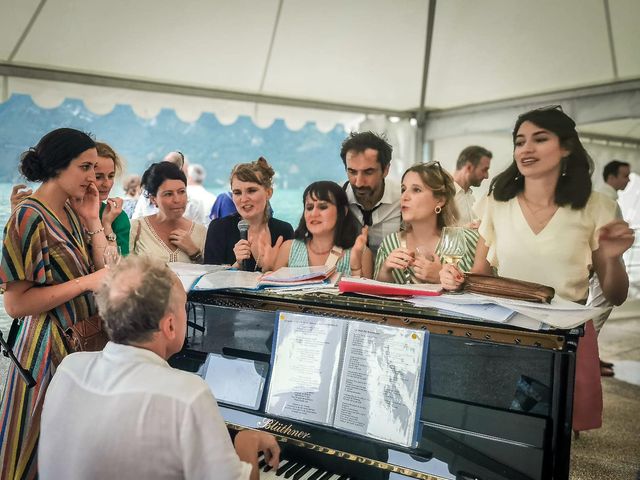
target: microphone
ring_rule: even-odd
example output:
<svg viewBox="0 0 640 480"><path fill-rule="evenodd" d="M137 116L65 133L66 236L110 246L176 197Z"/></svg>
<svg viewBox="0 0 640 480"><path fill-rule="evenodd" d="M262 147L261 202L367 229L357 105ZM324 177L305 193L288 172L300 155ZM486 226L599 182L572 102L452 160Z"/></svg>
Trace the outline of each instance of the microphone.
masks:
<svg viewBox="0 0 640 480"><path fill-rule="evenodd" d="M248 240L248 236L249 222L243 219L238 222L237 226L240 233L240 238L244 240ZM249 270L248 265L248 260L247 259L240 261L240 269L245 271Z"/></svg>

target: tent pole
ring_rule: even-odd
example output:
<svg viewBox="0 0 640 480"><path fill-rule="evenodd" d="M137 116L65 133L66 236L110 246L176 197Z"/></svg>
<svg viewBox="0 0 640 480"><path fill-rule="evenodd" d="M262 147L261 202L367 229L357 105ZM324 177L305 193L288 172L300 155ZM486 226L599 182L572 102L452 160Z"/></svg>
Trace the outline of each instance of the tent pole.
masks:
<svg viewBox="0 0 640 480"><path fill-rule="evenodd" d="M423 162L424 158L424 145L426 122L425 104L426 100L426 93L430 60L436 4L436 0L429 0L428 9L428 14L426 30L425 53L424 52L423 72L421 88L420 104L416 116L417 123L416 134L416 146L415 150L416 154L415 163Z"/></svg>

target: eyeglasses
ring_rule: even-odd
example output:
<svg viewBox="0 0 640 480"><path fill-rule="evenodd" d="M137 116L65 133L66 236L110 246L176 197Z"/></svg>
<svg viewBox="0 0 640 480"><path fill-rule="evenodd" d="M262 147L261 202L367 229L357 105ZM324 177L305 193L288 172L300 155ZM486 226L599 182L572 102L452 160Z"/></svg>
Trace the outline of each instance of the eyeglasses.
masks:
<svg viewBox="0 0 640 480"><path fill-rule="evenodd" d="M415 165L416 166L421 166L426 168L437 167L438 170L441 175L445 174L444 173L444 171L439 161L431 161L427 162L422 162Z"/></svg>
<svg viewBox="0 0 640 480"><path fill-rule="evenodd" d="M181 157L183 164L185 159L185 158L183 153L180 151L176 150L175 152Z"/></svg>
<svg viewBox="0 0 640 480"><path fill-rule="evenodd" d="M558 111L564 113L562 106L558 104L552 104L554 105L549 105L530 110L526 112L519 115L518 118L520 118L526 115L528 115L535 112Z"/></svg>

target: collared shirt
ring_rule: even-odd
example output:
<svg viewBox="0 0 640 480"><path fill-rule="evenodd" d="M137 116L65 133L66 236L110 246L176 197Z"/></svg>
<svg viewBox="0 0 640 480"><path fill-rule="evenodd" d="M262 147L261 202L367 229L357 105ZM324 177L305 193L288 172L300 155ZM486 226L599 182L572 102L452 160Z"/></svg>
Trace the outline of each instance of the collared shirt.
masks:
<svg viewBox="0 0 640 480"><path fill-rule="evenodd" d="M618 201L618 194L617 190L607 183L604 183L598 190L598 191L614 201Z"/></svg>
<svg viewBox="0 0 640 480"><path fill-rule="evenodd" d="M458 215L457 224L460 226L464 226L478 219L473 211L473 207L475 203L475 198L470 187L466 192L457 182L454 181L456 192L454 200L458 211Z"/></svg>
<svg viewBox="0 0 640 480"><path fill-rule="evenodd" d="M602 194L616 202L615 207L615 215L617 219L623 219L623 218L620 206L618 203L618 191L610 185L608 183L604 183L598 190Z"/></svg>
<svg viewBox="0 0 640 480"><path fill-rule="evenodd" d="M42 416L39 446L39 474L42 479L78 478L131 480L152 479L249 479L252 466L240 460L235 451L214 397L206 383L197 375L171 368L165 360L149 350L109 342L102 352L82 352L68 355L59 366L47 391Z"/></svg>
<svg viewBox="0 0 640 480"><path fill-rule="evenodd" d="M401 221L400 200L401 195L400 186L395 182L385 179L385 187L383 195L379 202L375 205L372 214L372 224L368 230L368 244L375 258L376 253L384 238L388 235L399 230ZM346 188L350 209L358 221L361 229L364 225L364 221L362 207L357 201L351 184L348 184Z"/></svg>

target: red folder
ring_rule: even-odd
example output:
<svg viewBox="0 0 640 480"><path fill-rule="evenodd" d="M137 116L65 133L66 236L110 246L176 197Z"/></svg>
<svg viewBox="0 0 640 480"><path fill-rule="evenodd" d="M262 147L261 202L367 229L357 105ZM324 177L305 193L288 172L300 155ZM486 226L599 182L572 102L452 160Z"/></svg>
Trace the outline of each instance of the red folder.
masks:
<svg viewBox="0 0 640 480"><path fill-rule="evenodd" d="M442 286L434 284L397 284L359 278L346 277L341 279L339 283L339 288L340 292L349 292L370 294L377 295L393 295L416 296L441 296Z"/></svg>

